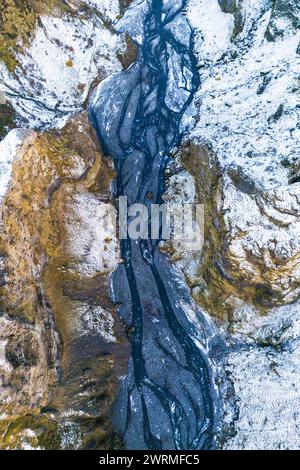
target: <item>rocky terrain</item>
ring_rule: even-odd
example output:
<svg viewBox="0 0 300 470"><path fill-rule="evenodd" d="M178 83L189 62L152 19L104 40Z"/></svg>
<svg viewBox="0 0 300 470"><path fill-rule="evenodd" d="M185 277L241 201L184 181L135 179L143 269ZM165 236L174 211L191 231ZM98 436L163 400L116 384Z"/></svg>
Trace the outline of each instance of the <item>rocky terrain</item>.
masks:
<svg viewBox="0 0 300 470"><path fill-rule="evenodd" d="M225 448L274 449L299 448L299 394L300 384L295 367L299 352L298 322L299 308L299 203L300 189L298 172L300 140L299 49L300 33L299 29L300 11L298 2L264 1L203 1L190 1L188 14L195 31L195 46L202 83L197 96L193 113L195 124L183 150L177 156L175 175L170 178L167 200L179 191L187 201L196 200L205 205L205 244L202 253L187 254L176 249L172 256L182 268L195 299L213 315L219 318L235 351L228 354L228 375L234 384L237 399L238 415L235 420L235 437L227 441Z"/></svg>
<svg viewBox="0 0 300 470"><path fill-rule="evenodd" d="M86 114L75 118L59 133L38 133L28 130L14 160L10 188L3 199L1 214L1 351L1 448L33 447L84 448L110 447L114 445L108 412L117 390L119 375L126 372L128 347L123 327L115 315L115 309L109 298L109 273L114 270L119 260L114 217L109 226L101 229L105 215L113 208L109 189L114 173L109 161L105 160L95 144L95 137L87 121Z"/></svg>
<svg viewBox="0 0 300 470"><path fill-rule="evenodd" d="M38 128L49 127L48 117L40 109L46 109L48 96L52 96L56 105L65 91L57 87L64 65L63 61L47 64L53 69L53 90L47 87L41 74L52 80L39 66L40 56L27 49L19 56L20 67L30 67L26 60L33 60L36 65L36 80L48 90L41 93L43 102L28 97L32 74L20 84L18 73L5 70L4 87L17 116L15 126L29 122L32 129L14 129L1 142L1 225L0 248L1 257L0 344L1 387L0 392L0 448L5 449L52 448L65 449L118 447L120 443L111 426L109 411L118 389L119 377L127 371L128 344L123 326L116 316L115 308L109 298L109 276L119 261L119 249L116 237L116 224L110 186L115 174L111 162L104 158L86 114L82 112L71 119L67 117L84 107L84 99L77 101L79 72L73 73L74 83L66 75L64 85L77 103L60 122L64 129L46 132L34 131L37 121L31 122L31 117L39 119ZM121 53L110 61L107 45L103 37L98 54L107 56L107 69L102 65L104 74L121 67L127 56ZM54 56L59 57L61 46L44 26L40 26L29 48L34 48L38 35L44 31L49 41L45 46L48 51L52 42ZM98 76L98 69L92 72L88 69L83 80L87 93L92 83ZM78 35L86 34L86 48L90 33L83 28L83 21ZM48 24L55 28L56 17L44 17ZM51 110L48 115L60 119L63 113ZM110 30L106 30L107 37L112 37L112 49L117 41ZM23 104L29 99L32 106L23 109ZM79 26L66 19L74 31ZM11 86L16 86L16 94L10 95ZM94 21L100 21L93 8ZM86 58L89 63L95 50ZM79 53L83 53L80 43L77 47ZM80 58L79 66L85 67ZM110 7L107 13L114 14Z"/></svg>
<svg viewBox="0 0 300 470"><path fill-rule="evenodd" d="M120 376L126 375L129 352L128 334L109 296L109 277L121 261L113 216L107 220L106 213L113 214L112 181L116 175L111 160L104 156L85 113L93 89L108 76L129 67L136 57L136 46L122 30L122 16L130 2L113 0L26 1L21 8L15 0L5 0L0 11L1 38L0 57L0 198L1 204L0 269L0 447L4 449L51 448L115 448L123 445L111 426L110 408L118 393ZM193 102L183 117L182 127L186 132L183 146L177 150L167 175L165 200L204 203L204 245L201 251L189 252L180 244L169 244L162 247L182 272L194 299L213 319L226 344L226 376L234 391L234 399L225 399L227 427L220 441L224 449L299 449L300 383L298 375L300 308L300 250L299 241L300 175L299 170L300 118L300 7L296 0L190 0L185 11L194 32L194 48L201 84ZM135 41L139 42L140 24L135 21ZM138 16L133 9L127 11L127 18ZM135 1L139 9L144 2Z"/></svg>

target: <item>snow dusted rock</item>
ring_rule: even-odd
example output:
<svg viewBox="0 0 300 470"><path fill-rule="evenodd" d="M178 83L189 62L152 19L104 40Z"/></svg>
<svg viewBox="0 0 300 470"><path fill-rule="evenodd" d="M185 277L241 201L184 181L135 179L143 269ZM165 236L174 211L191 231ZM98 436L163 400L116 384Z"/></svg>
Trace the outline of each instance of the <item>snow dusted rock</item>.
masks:
<svg viewBox="0 0 300 470"><path fill-rule="evenodd" d="M235 437L227 438L225 449L258 449L299 448L300 411L300 386L297 369L300 354L299 327L300 206L299 163L300 134L299 77L299 3L294 1L238 0L190 0L188 10L190 21L195 30L195 47L202 83L195 102L196 125L189 136L189 143L181 151L182 166L193 176L197 202L205 203L205 241L203 251L192 258L184 254L180 262L195 299L213 315L222 319L224 329L230 334L227 373L234 386L237 399L238 414L235 418Z"/></svg>
<svg viewBox="0 0 300 470"><path fill-rule="evenodd" d="M0 200L4 195L8 185L10 179L11 173L11 168L13 159L17 153L18 149L20 148L25 137L30 132L19 129L15 129L10 131L8 135L0 142Z"/></svg>
<svg viewBox="0 0 300 470"><path fill-rule="evenodd" d="M124 332L109 296L109 276L119 261L119 250L113 217L105 222L104 215L108 211L114 214L110 186L115 174L111 162L102 155L86 115L75 116L61 131L39 133L30 130L21 143L10 148L12 157L15 148L11 180L1 204L0 255L0 447L4 449L30 448L84 448L119 445L114 439L108 412L118 390L120 376L125 373L127 365L127 345ZM99 415L104 426L99 427ZM11 139L10 133L5 140Z"/></svg>
<svg viewBox="0 0 300 470"><path fill-rule="evenodd" d="M300 307L299 303L288 306L273 309L267 316L262 316L250 305L241 303L234 313L230 328L235 344L235 351L228 356L227 371L229 378L234 384L239 413L236 419L235 427L236 435L226 441L225 449L299 449L300 429L299 425L300 413L300 384L298 370L298 366L300 354L299 329Z"/></svg>
<svg viewBox="0 0 300 470"><path fill-rule="evenodd" d="M242 339L250 344L254 342L260 346L285 347L290 343L298 340L300 323L300 310L298 302L288 306L277 307L269 311L268 315L263 316L251 305L241 301L233 313L228 329L236 338Z"/></svg>
<svg viewBox="0 0 300 470"><path fill-rule="evenodd" d="M234 383L235 392L238 397L239 415L235 428L236 436L228 441L224 448L229 449L272 450L285 449L299 449L300 385L298 378L298 367L300 355L300 349L299 344L295 344L291 350L285 351L278 351L268 348L250 347L248 351L239 351L230 355L228 371Z"/></svg>
<svg viewBox="0 0 300 470"><path fill-rule="evenodd" d="M253 182L240 173L236 173L230 169L227 173L222 174L217 162L213 160L213 154L201 147L192 144L183 150L185 164L191 162L187 167L193 176L198 195L194 202L205 203L204 248L201 254L194 253L192 263L188 262L192 255L185 253L181 262L189 284L192 288L195 299L203 305L214 315L224 319L230 318L238 298L255 305L262 313L266 313L273 307L292 303L299 299L299 261L300 249L299 243L300 225L299 221L300 201L300 187L299 183L277 187L266 191L256 191L253 187ZM208 161L203 161L203 155L208 156ZM199 171L200 165L207 170Z"/></svg>
<svg viewBox="0 0 300 470"><path fill-rule="evenodd" d="M299 15L298 2L289 2L288 8L281 2L270 2L266 0L246 1L190 0L187 13L195 32L195 52L197 56L202 83L195 102L198 107L197 122L189 137L193 143L188 151L189 157L194 163L190 168L198 193L198 201L206 203L205 219L206 243L198 264L194 262L185 269L188 281L192 287L195 298L206 306L212 314L225 318L235 307L235 297L253 303L264 311L297 300L299 295L299 178L300 118L299 95L299 73L300 57L296 50L300 39L297 23ZM209 149L207 153L208 159L203 163L203 148ZM198 170L204 164L209 171Z"/></svg>
<svg viewBox="0 0 300 470"><path fill-rule="evenodd" d="M299 298L300 272L300 247L299 243L300 235L300 184L286 185L254 194L248 194L238 190L229 178L225 178L219 210L223 215L224 229L227 233L226 243L223 247L223 256L227 263L227 272L233 281L244 286L245 293L251 301L263 307L270 307L294 301ZM254 290L252 299L249 290L252 286ZM243 295L242 289L239 295Z"/></svg>
<svg viewBox="0 0 300 470"><path fill-rule="evenodd" d="M258 189L268 189L288 181L288 165L292 164L296 158L300 143L299 73L300 59L297 49L300 39L300 30L287 28L284 35L276 35L273 42L266 38L272 12L270 1L262 0L238 2L238 12L242 19L241 32L235 31L233 14L222 12L217 0L205 0L195 1L191 0L189 8L190 21L195 30L195 50L197 55L202 83L196 100L201 104L198 123L192 134L193 138L198 138L211 144L222 168L240 167ZM288 2L294 4L297 11L297 2Z"/></svg>
<svg viewBox="0 0 300 470"><path fill-rule="evenodd" d="M122 69L122 58L130 44L124 40L124 36L117 35L112 23L118 18L120 7L118 0L112 0L98 1L94 0L78 1L69 1L70 10L67 14L54 12L38 16L35 30L31 32L31 40L21 48L17 49L15 54L16 64L13 70L7 67L4 63L0 64L0 89L6 94L17 113L19 124L32 128L43 129L63 126L71 115L75 114L83 109L93 83L102 79L112 73Z"/></svg>
<svg viewBox="0 0 300 470"><path fill-rule="evenodd" d="M266 33L268 39L273 40L279 36L283 36L298 29L299 31L300 23L300 8L299 3L295 0L277 0L273 3L270 21L268 28L267 35Z"/></svg>

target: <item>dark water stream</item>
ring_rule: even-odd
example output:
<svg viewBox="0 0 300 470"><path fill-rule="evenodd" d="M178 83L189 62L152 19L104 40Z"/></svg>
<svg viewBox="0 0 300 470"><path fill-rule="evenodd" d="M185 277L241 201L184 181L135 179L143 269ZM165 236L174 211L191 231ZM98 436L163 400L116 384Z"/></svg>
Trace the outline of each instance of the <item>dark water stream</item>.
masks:
<svg viewBox="0 0 300 470"><path fill-rule="evenodd" d="M132 350L128 375L123 381L122 388L114 409L114 425L123 437L124 445L130 449L215 449L220 409L218 393L213 376L213 365L209 354L213 333L205 316L195 306L181 276L165 255L160 252L157 240L126 240L120 242L124 264L120 265L112 277L113 300L120 305L119 313L130 327ZM161 204L164 190L164 171L170 160L170 150L180 145L183 136L181 130L182 117L191 103L200 84L193 52L193 35L184 13L185 1L146 0L137 6L144 11L142 27L143 38L138 59L128 70L114 75L101 84L90 107L90 117L105 152L113 157L117 173L116 188L116 197L127 196L129 205L139 202L148 206L153 203Z"/></svg>

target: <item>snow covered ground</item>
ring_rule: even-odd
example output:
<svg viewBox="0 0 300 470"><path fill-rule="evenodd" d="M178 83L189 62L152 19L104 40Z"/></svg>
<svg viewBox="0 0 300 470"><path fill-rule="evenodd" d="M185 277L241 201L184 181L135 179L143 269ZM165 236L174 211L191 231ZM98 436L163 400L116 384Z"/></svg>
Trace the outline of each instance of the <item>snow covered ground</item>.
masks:
<svg viewBox="0 0 300 470"><path fill-rule="evenodd" d="M120 11L118 0L86 0L86 4L90 7L89 14L81 17L80 12L76 17L64 15L60 17L44 16L40 17L32 43L16 56L20 64L15 73L9 72L3 63L0 63L0 97L2 102L4 92L19 116L16 124L23 128L40 129L61 128L71 116L83 110L92 84L96 80L100 80L114 72L121 70L122 66L117 56L125 49L125 42L123 37L116 34L110 25L117 17ZM13 129L0 144L0 198L3 196L9 181L13 156L21 142L22 132Z"/></svg>
<svg viewBox="0 0 300 470"><path fill-rule="evenodd" d="M249 281L254 286L259 281L275 292L270 302L276 304L275 293L280 293L277 307L271 308L264 317L257 308L236 298L236 308L230 321L224 327L229 330L235 347L228 357L227 373L234 385L239 413L235 423L236 435L225 444L226 449L300 449L300 383L297 365L300 357L299 316L300 312L298 279L300 252L298 244L300 227L299 218L300 185L297 181L300 144L300 89L299 82L300 60L299 50L300 30L294 27L292 12L299 13L297 2L290 2L288 12L274 17L269 0L242 0L235 2L220 0L190 0L188 10L190 21L195 31L195 47L202 83L196 99L198 108L197 125L188 138L209 145L216 157L221 170L222 199L219 203L218 211L224 221L229 253L223 252L235 265L234 277ZM238 4L238 12L225 13L234 3ZM269 41L270 30L280 32Z"/></svg>
<svg viewBox="0 0 300 470"><path fill-rule="evenodd" d="M26 131L19 129L13 129L0 143L0 203L2 197L3 197L9 182L11 175L12 168L12 164L13 160L17 154L18 150L21 146L23 141L26 134Z"/></svg>
<svg viewBox="0 0 300 470"><path fill-rule="evenodd" d="M217 0L190 0L188 14L192 25L195 30L195 50L197 54L202 84L197 97L200 107L199 122L191 136L211 143L223 168L233 167L242 169L245 175L251 178L258 188L268 189L277 185L289 182L287 165L299 157L300 143L300 106L299 83L300 55L296 53L300 38L300 31L287 31L286 35L271 42L266 39L265 34L269 23L271 10L269 3L265 0L243 1L245 23L243 31L233 42L234 17L230 14L223 13Z"/></svg>
<svg viewBox="0 0 300 470"><path fill-rule="evenodd" d="M298 370L300 355L300 304L296 304L275 309L265 317L260 317L251 306L243 304L237 309L235 321L231 324L230 329L240 346L237 350L229 355L227 369L228 376L233 381L239 413L235 425L236 435L226 443L225 449L300 449L300 380Z"/></svg>
<svg viewBox="0 0 300 470"><path fill-rule="evenodd" d="M103 78L113 72L121 69L121 64L116 55L124 46L121 37L111 32L96 15L88 19L72 18L67 17L57 18L43 16L40 20L33 42L18 58L23 70L15 75L9 73L3 65L0 71L3 82L1 87L8 97L21 118L32 128L42 128L61 127L71 115L82 110L83 104L87 97L92 82L97 78Z"/></svg>

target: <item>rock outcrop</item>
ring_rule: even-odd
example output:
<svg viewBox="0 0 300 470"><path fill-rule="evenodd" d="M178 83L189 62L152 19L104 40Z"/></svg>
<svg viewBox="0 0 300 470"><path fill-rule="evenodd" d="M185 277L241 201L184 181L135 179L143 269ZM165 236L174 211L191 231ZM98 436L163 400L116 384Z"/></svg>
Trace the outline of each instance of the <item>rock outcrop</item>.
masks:
<svg viewBox="0 0 300 470"><path fill-rule="evenodd" d="M55 0L45 2L27 0L21 4L13 0L6 0L1 7L0 23L3 23L0 56L0 89L5 93L16 113L15 120L17 126L39 129L46 129L63 126L71 116L85 109L91 90L103 79L110 74L130 65L136 56L136 48L130 39L117 34L113 24L119 17L121 5L118 0L71 0L67 1Z"/></svg>
<svg viewBox="0 0 300 470"><path fill-rule="evenodd" d="M212 314L226 320L235 308L236 301L242 300L256 306L263 313L267 313L271 308L295 302L299 297L299 246L298 242L300 226L299 221L299 206L300 184L296 183L264 191L253 190L253 183L241 173L230 169L226 172L222 172L213 152L204 146L191 143L182 150L181 163L193 177L192 184L195 190L194 201L205 205L205 242L203 253L198 256L198 264L194 262L187 263L188 257L183 263L188 282L193 289L194 297Z"/></svg>
<svg viewBox="0 0 300 470"><path fill-rule="evenodd" d="M181 199L204 204L205 215L203 251L187 254L174 245L169 248L173 259L182 268L195 300L213 316L226 335L229 348L227 374L235 389L238 414L234 416L235 436L225 436L225 449L299 449L299 394L300 386L295 366L299 356L298 322L299 308L299 200L300 193L298 155L299 141L299 26L299 2L246 1L196 1L190 0L188 13L195 30L195 47L202 84L194 105L194 126L183 149L177 155L175 172L168 181L167 200Z"/></svg>
<svg viewBox="0 0 300 470"><path fill-rule="evenodd" d="M10 186L2 203L1 214L1 316L0 339L1 349L0 428L2 448L48 448L104 448L116 445L109 420L109 411L118 389L119 378L126 370L128 349L122 325L117 320L114 307L110 301L108 277L119 261L119 254L110 186L114 173L111 163L103 157L85 115L74 118L61 132L44 133L28 132L14 160ZM104 216L107 212L112 214L108 224L104 226Z"/></svg>

